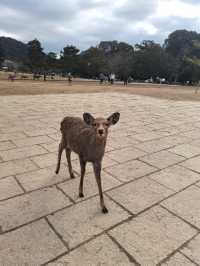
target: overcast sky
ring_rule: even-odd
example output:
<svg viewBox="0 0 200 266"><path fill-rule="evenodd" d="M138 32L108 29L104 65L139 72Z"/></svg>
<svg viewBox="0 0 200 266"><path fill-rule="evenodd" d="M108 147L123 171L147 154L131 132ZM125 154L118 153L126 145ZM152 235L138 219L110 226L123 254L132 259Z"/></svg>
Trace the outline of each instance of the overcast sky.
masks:
<svg viewBox="0 0 200 266"><path fill-rule="evenodd" d="M73 44L82 50L92 46L96 46L101 40L116 40L128 42L133 45L144 40L153 40L162 43L169 33L177 29L182 29L193 30L200 32L199 28L200 22L200 0L103 0L0 0L0 36L8 36L26 42L35 38L39 39L46 51L52 51L59 52L66 44Z"/></svg>

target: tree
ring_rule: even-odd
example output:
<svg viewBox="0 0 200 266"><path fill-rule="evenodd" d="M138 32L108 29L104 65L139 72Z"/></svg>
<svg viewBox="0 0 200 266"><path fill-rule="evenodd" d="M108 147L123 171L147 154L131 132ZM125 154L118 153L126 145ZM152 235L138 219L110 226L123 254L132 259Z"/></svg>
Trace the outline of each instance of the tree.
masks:
<svg viewBox="0 0 200 266"><path fill-rule="evenodd" d="M117 51L118 49L118 43L115 39L115 41L101 41L97 48L103 52L105 54L110 54Z"/></svg>
<svg viewBox="0 0 200 266"><path fill-rule="evenodd" d="M47 55L48 57L54 60L58 59L57 58L57 54L53 52L49 52Z"/></svg>
<svg viewBox="0 0 200 266"><path fill-rule="evenodd" d="M153 41L148 40L144 40L141 44L136 44L135 46L135 50L133 68L133 76L137 79L141 79L143 80L148 79L151 77L155 79L157 76L168 79L172 80L173 66L173 58L165 52L163 48L158 44Z"/></svg>
<svg viewBox="0 0 200 266"><path fill-rule="evenodd" d="M64 50L60 52L60 66L63 73L70 72L75 73L77 72L78 58L79 48L78 50L75 46L69 45L68 45L62 49Z"/></svg>
<svg viewBox="0 0 200 266"><path fill-rule="evenodd" d="M78 50L75 46L69 45L68 45L62 49L64 50L62 51L61 52L61 57L66 58L72 57L76 56L79 52L79 48Z"/></svg>
<svg viewBox="0 0 200 266"><path fill-rule="evenodd" d="M113 72L121 79L125 76L129 76L132 70L132 63L134 54L134 50L132 46L124 42L121 42L117 43L114 50L107 54L107 57L110 71Z"/></svg>
<svg viewBox="0 0 200 266"><path fill-rule="evenodd" d="M33 40L28 42L28 47L27 60L27 64L32 72L34 73L39 72L43 72L45 67L44 64L45 56L45 52L44 54L43 49L41 46L40 42L36 39Z"/></svg>
<svg viewBox="0 0 200 266"><path fill-rule="evenodd" d="M1 67L5 57L4 52L4 51L1 45L0 46L0 67Z"/></svg>
<svg viewBox="0 0 200 266"><path fill-rule="evenodd" d="M193 41L196 40L200 40L200 34L194 31L181 30L177 30L173 32L172 32L165 41L164 43L164 47L167 53L171 54L173 56L177 59L179 60L190 53L191 49L193 46Z"/></svg>
<svg viewBox="0 0 200 266"><path fill-rule="evenodd" d="M194 40L191 47L189 55L184 57L180 68L181 69L179 78L181 82L184 82L189 81L193 83L197 83L200 79L200 41Z"/></svg>
<svg viewBox="0 0 200 266"><path fill-rule="evenodd" d="M177 78L177 80L184 83L184 82L188 81L195 82L199 79L200 79L199 75L199 71L200 47L200 36L197 32L184 30L178 30L173 32L169 35L169 37L165 40L164 47L166 52L174 58L175 63L174 65Z"/></svg>
<svg viewBox="0 0 200 266"><path fill-rule="evenodd" d="M49 52L46 56L45 54L45 69L49 72L58 72L59 64L58 65L59 60L57 58L57 54L53 52Z"/></svg>
<svg viewBox="0 0 200 266"><path fill-rule="evenodd" d="M95 47L92 47L87 50L81 53L79 59L79 74L88 78L97 77L98 77L101 72L106 74L109 70L107 61L103 51Z"/></svg>

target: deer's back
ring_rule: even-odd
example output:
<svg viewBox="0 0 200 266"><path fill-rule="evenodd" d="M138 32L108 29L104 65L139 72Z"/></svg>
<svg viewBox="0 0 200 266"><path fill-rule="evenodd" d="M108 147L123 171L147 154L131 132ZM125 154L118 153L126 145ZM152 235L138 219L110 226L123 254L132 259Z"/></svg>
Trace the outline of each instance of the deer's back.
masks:
<svg viewBox="0 0 200 266"><path fill-rule="evenodd" d="M66 144L70 149L79 154L83 152L82 151L87 142L87 137L91 130L89 126L81 119L77 117L66 117L62 120L61 125L61 131Z"/></svg>
<svg viewBox="0 0 200 266"><path fill-rule="evenodd" d="M61 125L61 132L66 133L70 131L73 131L75 134L79 132L84 128L87 127L87 126L81 118L75 117L66 117L62 120Z"/></svg>

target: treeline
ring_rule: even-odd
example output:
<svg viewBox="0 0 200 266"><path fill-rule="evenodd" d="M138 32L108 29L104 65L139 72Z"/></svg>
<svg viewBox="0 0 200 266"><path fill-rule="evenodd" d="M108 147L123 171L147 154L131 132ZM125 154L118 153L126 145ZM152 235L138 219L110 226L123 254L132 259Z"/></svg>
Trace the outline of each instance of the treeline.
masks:
<svg viewBox="0 0 200 266"><path fill-rule="evenodd" d="M27 43L26 57L23 61L23 71L30 71L34 73L61 73L64 75L69 72L74 76L89 78L96 78L101 73L108 74L114 72L119 79L126 75L132 77L137 80L156 79L156 77L164 78L170 82L184 82L188 81L193 82L200 80L200 34L194 31L178 30L170 34L162 46L150 40L146 40L141 43L134 46L124 42L110 41L103 41L96 47L92 47L82 52L76 47L72 45L66 45L58 56L54 51L47 54L44 52L40 42L36 39ZM3 52L3 47L0 47L0 63L4 60Z"/></svg>
<svg viewBox="0 0 200 266"><path fill-rule="evenodd" d="M26 44L22 42L9 37L0 37L0 47L2 47L5 59L10 60L17 61L15 62L20 62L24 60L27 56L27 44Z"/></svg>

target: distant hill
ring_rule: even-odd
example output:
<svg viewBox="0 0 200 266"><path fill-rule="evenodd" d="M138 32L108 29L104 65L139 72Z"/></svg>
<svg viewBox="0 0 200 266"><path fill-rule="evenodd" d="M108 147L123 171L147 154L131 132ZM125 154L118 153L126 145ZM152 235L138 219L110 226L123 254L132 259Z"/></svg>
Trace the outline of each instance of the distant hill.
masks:
<svg viewBox="0 0 200 266"><path fill-rule="evenodd" d="M26 58L27 54L27 45L24 43L20 41L18 41L12 38L8 37L0 37L0 44L2 47L4 51L5 57L5 59L12 60L12 61L21 62Z"/></svg>

